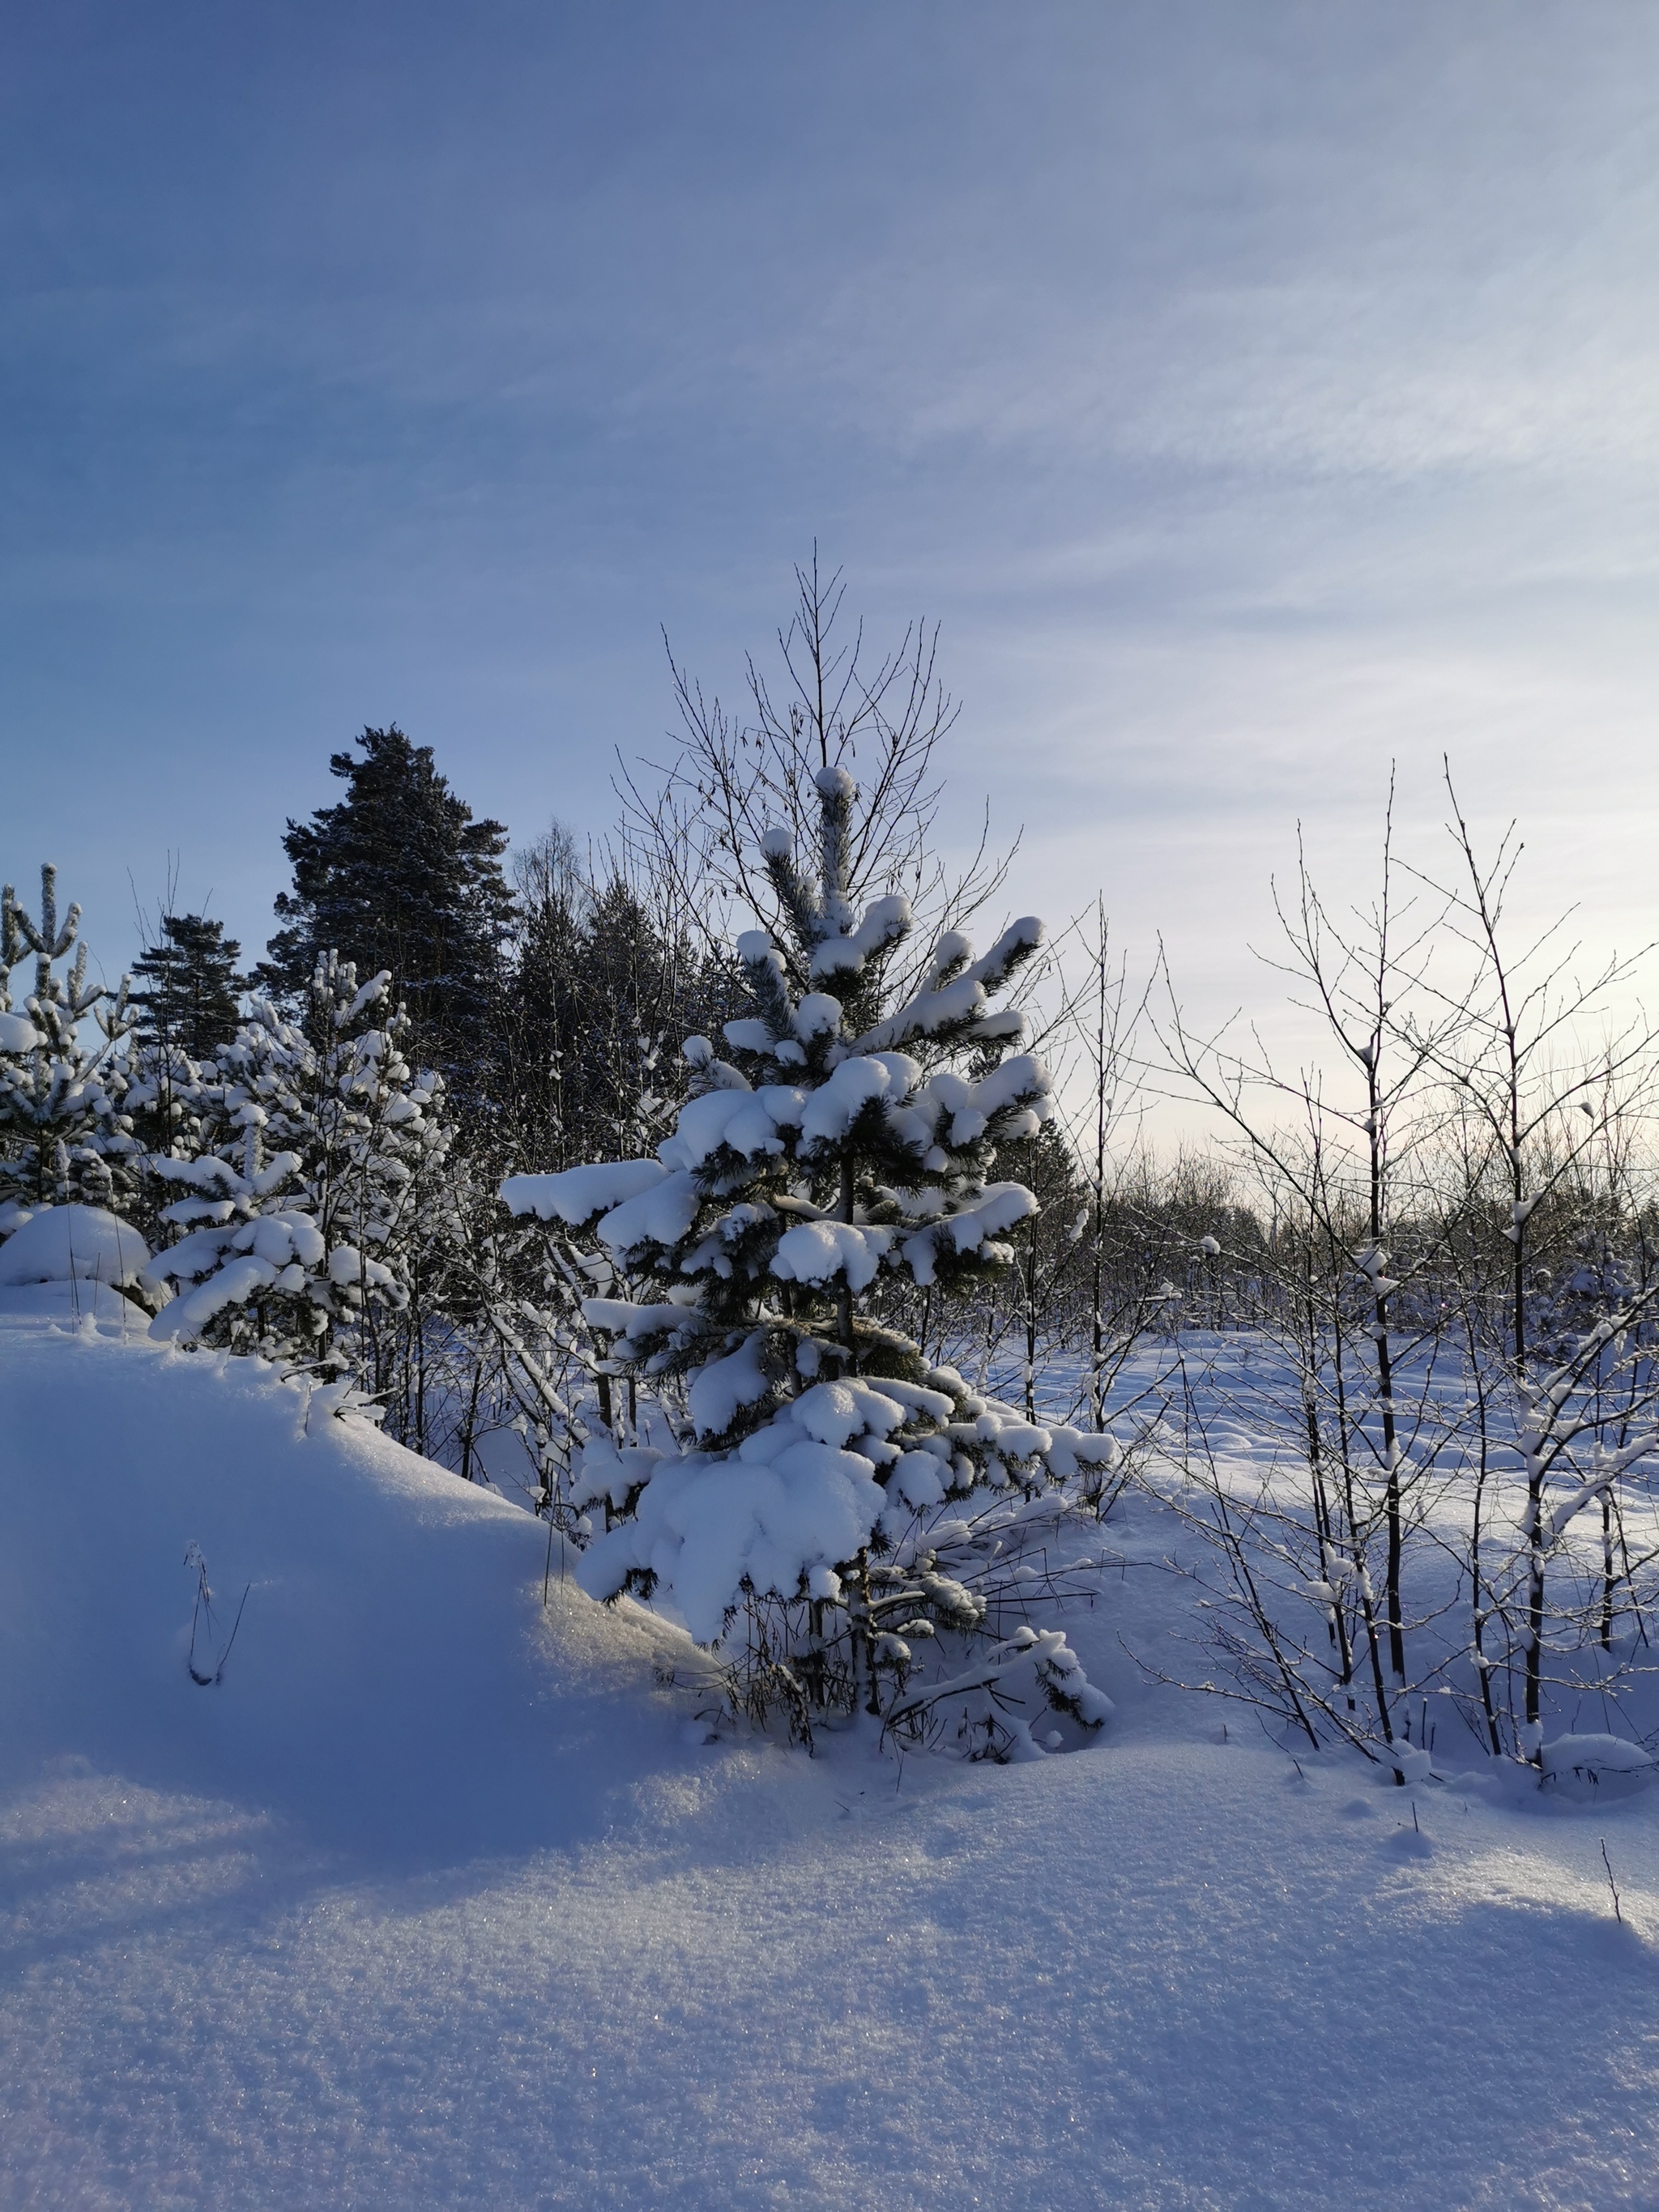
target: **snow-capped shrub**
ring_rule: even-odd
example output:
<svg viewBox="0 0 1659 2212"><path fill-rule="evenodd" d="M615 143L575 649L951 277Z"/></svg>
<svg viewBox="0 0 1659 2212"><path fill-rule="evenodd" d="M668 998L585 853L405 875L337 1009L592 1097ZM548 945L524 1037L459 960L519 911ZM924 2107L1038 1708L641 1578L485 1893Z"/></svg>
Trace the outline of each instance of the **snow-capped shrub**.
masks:
<svg viewBox="0 0 1659 2212"><path fill-rule="evenodd" d="M0 1288L52 1283L94 1282L123 1289L137 1284L151 1256L136 1230L106 1210L78 1204L47 1207L26 1212L13 1203L4 1210L9 1231L0 1249Z"/></svg>

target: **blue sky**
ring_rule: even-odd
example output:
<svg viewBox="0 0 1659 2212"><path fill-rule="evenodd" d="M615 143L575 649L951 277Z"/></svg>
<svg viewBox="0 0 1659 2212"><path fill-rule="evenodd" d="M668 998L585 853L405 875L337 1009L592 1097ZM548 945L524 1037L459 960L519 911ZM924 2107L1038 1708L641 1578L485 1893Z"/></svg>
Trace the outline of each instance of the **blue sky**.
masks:
<svg viewBox="0 0 1659 2212"><path fill-rule="evenodd" d="M106 969L131 955L131 880L153 907L177 853L180 902L219 912L252 949L268 934L283 821L331 798L326 757L366 721L400 720L475 805L528 837L551 815L603 831L613 751L660 753L672 709L659 632L707 684L730 693L790 602L789 566L817 540L878 638L922 611L942 621L945 670L964 703L951 770L951 830L964 833L983 799L1025 836L1011 896L1055 916L1104 890L1119 934L1139 953L1161 932L1199 1014L1275 993L1249 969L1300 817L1328 881L1361 881L1395 757L1407 838L1430 842L1444 748L1483 826L1522 816L1539 908L1578 902L1591 947L1652 935L1659 443L1659 15L1627 4L808 5L59 5L9 14L0 54L0 726L6 875L57 859Z"/></svg>

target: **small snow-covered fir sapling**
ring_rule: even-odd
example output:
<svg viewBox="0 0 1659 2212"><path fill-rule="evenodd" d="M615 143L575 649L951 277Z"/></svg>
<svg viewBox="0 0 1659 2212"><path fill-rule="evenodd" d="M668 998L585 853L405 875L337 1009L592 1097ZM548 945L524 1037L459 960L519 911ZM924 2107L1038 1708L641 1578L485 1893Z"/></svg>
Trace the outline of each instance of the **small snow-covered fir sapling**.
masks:
<svg viewBox="0 0 1659 2212"><path fill-rule="evenodd" d="M354 966L331 955L317 965L305 1025L287 1022L263 1000L218 1059L211 1107L224 1133L216 1148L192 1158L153 1158L151 1171L187 1194L163 1210L161 1220L186 1233L150 1265L151 1282L179 1290L151 1325L156 1337L254 1352L337 1371L368 1369L365 1342L378 1310L400 1310L409 1299L404 1255L450 1142L437 1076L415 1073L405 1057L408 1018L388 1004L389 975L385 971L359 987Z"/></svg>
<svg viewBox="0 0 1659 2212"><path fill-rule="evenodd" d="M814 1713L859 1705L927 1734L939 1717L911 1686L918 1645L1000 1626L975 1563L968 1579L951 1571L950 1543L974 1551L970 1522L953 1503L982 1489L1006 1506L1119 1450L1110 1436L1044 1429L969 1391L952 1370L927 1368L917 1347L872 1310L884 1280L956 1288L1010 1261L1006 1234L1034 1209L1029 1190L994 1178L998 1144L1036 1131L1052 1111L1048 1072L1020 1043L1022 1015L991 1004L1041 945L1041 924L1018 921L982 957L951 930L905 991L888 981L913 919L903 896L879 896L858 915L847 898L847 856L857 787L842 766L817 771L818 850L809 874L781 828L766 833L762 860L777 907L772 926L738 939L754 1012L724 1025L729 1059L695 1036L684 1047L696 1086L656 1157L507 1178L501 1194L513 1211L561 1220L657 1295L648 1302L589 1298L587 1321L610 1340L614 1360L684 1410L674 1449L594 1438L578 1457L575 1504L605 1504L608 1525L581 1557L578 1579L593 1596L657 1593L732 1666L734 1696L751 1710L781 1703L805 1733ZM1094 1726L1108 1710L1056 1631L1052 1650L1031 1632L973 1676L947 1669L955 1741L998 1755L1031 1747L1029 1720L1049 1705Z"/></svg>
<svg viewBox="0 0 1659 2212"><path fill-rule="evenodd" d="M130 1074L125 1049L135 1024L126 976L114 989L87 981L87 945L79 939L80 906L73 903L59 922L55 868L42 867L40 920L37 924L18 902L11 884L0 890L0 1200L27 1207L75 1201L106 1206L131 1182L126 1165L137 1148L124 1107ZM34 963L33 988L15 1006L10 982L13 971L32 957ZM65 974L58 971L73 950L75 958Z"/></svg>

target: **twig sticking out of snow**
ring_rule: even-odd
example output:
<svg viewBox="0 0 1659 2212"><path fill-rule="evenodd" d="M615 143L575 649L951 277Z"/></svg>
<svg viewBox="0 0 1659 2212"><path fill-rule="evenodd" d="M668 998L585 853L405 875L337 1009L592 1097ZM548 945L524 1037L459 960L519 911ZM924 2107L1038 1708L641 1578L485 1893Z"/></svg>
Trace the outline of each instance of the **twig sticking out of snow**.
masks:
<svg viewBox="0 0 1659 2212"><path fill-rule="evenodd" d="M1614 1907L1616 1920L1622 1925L1622 1913L1620 1899L1606 1846L1605 1838L1601 1838L1600 1846L1601 1851Z"/></svg>
<svg viewBox="0 0 1659 2212"><path fill-rule="evenodd" d="M216 1659L210 1672L204 1672L198 1663L198 1637L210 1647L214 1633L212 1613L213 1594L209 1584L205 1559L194 1540L187 1547L184 1564L195 1570L197 1580L187 1667L191 1680L198 1686L217 1686L222 1684L225 1669L238 1630L252 1583L245 1586L230 1633Z"/></svg>

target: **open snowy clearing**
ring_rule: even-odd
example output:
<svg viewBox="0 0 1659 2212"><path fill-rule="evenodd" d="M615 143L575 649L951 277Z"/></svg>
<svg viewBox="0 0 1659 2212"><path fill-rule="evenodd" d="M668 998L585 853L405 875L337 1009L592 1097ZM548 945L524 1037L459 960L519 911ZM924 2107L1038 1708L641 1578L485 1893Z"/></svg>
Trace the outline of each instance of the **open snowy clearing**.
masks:
<svg viewBox="0 0 1659 2212"><path fill-rule="evenodd" d="M1180 1667L1181 1586L1157 1568L1171 1534L1145 1502L1121 1507L1112 1527L1130 1562L1066 1627L1119 1715L1096 1747L1007 1770L880 1758L851 1736L803 1753L688 1740L691 1698L654 1678L684 1647L635 1609L608 1613L557 1582L543 1612L544 1527L324 1410L265 1370L14 1312L0 1317L0 1885L6 1964L0 2014L0 2196L27 2206L1267 2206L1659 2205L1659 1863L1651 1794L1580 1806L1454 1785L1390 1790L1357 1758L1292 1762L1237 1711L1144 1683L1125 1646ZM195 1543L216 1594L190 1680ZM246 1587L222 1681L210 1680ZM1603 1838L1626 1914L1614 1923Z"/></svg>

